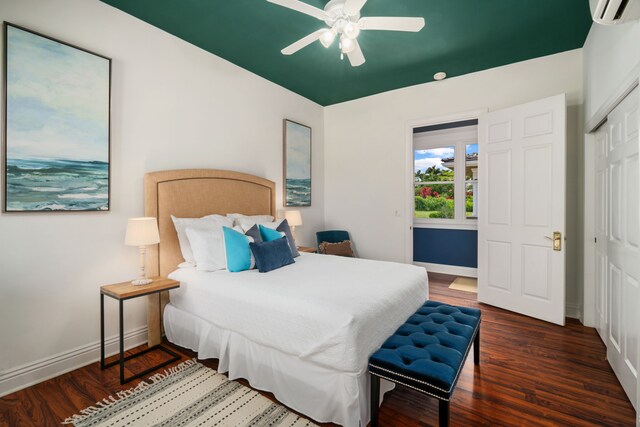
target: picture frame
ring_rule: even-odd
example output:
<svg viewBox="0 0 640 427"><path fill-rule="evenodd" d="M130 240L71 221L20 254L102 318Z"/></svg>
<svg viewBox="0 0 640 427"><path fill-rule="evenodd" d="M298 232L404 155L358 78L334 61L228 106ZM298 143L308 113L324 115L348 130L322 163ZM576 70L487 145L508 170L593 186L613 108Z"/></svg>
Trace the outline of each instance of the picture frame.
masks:
<svg viewBox="0 0 640 427"><path fill-rule="evenodd" d="M112 60L105 56L8 22L3 22L3 102L2 163L3 189L2 212L9 213L110 211L111 206L111 82Z"/></svg>
<svg viewBox="0 0 640 427"><path fill-rule="evenodd" d="M286 207L306 207L311 206L312 197L312 130L310 127L288 119L283 119L283 186L284 190L283 199L283 205Z"/></svg>

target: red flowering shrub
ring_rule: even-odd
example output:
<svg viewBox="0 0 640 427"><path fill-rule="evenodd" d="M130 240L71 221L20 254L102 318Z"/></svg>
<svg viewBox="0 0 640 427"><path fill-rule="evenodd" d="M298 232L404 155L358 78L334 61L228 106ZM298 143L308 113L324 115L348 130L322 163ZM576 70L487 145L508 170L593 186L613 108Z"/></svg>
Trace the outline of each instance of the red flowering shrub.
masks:
<svg viewBox="0 0 640 427"><path fill-rule="evenodd" d="M422 187L421 191L420 192L421 197L426 198L431 196L432 194L432 189L429 187Z"/></svg>

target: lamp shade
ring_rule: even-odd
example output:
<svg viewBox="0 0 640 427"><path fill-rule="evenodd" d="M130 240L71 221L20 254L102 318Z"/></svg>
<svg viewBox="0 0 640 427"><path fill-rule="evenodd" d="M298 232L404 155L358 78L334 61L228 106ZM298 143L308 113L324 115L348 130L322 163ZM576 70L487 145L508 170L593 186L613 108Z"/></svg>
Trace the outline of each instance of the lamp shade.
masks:
<svg viewBox="0 0 640 427"><path fill-rule="evenodd" d="M125 244L132 246L142 246L156 244L160 241L156 218L152 217L142 217L140 218L129 218L127 226L125 240Z"/></svg>
<svg viewBox="0 0 640 427"><path fill-rule="evenodd" d="M301 226L302 224L301 212L298 210L287 210L289 211L285 211L285 218L290 226Z"/></svg>

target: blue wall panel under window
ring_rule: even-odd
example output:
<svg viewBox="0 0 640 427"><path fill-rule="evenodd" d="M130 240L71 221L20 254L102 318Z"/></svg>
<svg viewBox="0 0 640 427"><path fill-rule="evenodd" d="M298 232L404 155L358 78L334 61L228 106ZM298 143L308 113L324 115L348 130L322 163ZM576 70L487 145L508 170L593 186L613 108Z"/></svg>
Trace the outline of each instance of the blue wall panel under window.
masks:
<svg viewBox="0 0 640 427"><path fill-rule="evenodd" d="M426 228L413 228L413 241L414 261L419 262L450 265L477 268L477 230L461 230Z"/></svg>

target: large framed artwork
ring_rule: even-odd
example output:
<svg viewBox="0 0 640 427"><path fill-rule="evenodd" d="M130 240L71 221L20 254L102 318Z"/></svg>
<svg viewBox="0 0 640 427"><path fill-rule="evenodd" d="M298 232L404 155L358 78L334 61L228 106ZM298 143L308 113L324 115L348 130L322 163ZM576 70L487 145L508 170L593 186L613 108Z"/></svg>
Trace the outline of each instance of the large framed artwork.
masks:
<svg viewBox="0 0 640 427"><path fill-rule="evenodd" d="M3 138L4 158L2 163L4 176L3 212L81 211L107 211L110 207L110 105L111 59L89 51L6 22L4 26L4 97Z"/></svg>
<svg viewBox="0 0 640 427"><path fill-rule="evenodd" d="M284 206L289 207L298 207L311 206L311 142L312 132L310 127L285 119L284 126Z"/></svg>

